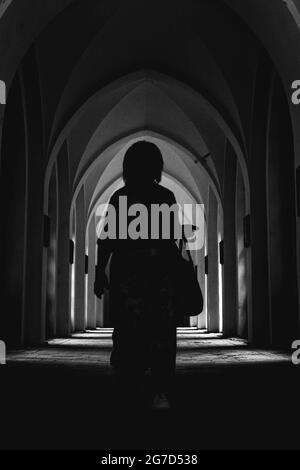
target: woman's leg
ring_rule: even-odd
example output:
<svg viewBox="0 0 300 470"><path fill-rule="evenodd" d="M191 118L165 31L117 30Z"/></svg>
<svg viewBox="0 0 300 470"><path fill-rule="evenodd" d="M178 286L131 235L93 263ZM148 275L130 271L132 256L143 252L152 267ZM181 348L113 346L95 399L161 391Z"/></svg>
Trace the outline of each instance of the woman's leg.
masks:
<svg viewBox="0 0 300 470"><path fill-rule="evenodd" d="M145 342L141 342L141 333L134 331L126 326L115 327L113 334L113 349L110 362L114 370L116 389L119 403L122 407L122 403L126 406L131 405L135 406L144 405L144 376L148 366L147 358L144 352Z"/></svg>
<svg viewBox="0 0 300 470"><path fill-rule="evenodd" d="M176 361L177 343L177 339L176 326L172 326L168 331L161 331L158 337L156 337L153 346L151 365L151 373L153 380L153 385L156 392L172 395L174 390L175 380Z"/></svg>

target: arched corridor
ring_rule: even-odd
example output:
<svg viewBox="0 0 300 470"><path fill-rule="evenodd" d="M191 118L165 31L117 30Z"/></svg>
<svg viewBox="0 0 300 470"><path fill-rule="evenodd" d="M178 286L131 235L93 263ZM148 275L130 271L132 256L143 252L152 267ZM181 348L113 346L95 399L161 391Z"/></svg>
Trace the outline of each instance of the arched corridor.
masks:
<svg viewBox="0 0 300 470"><path fill-rule="evenodd" d="M109 290L100 301L94 293L97 246L105 206L117 189L123 186L122 165L125 153L137 141L156 143L164 159L162 185L172 191L180 204L201 204L203 217L203 246L191 253L204 299L203 313L185 319L177 332L179 346L177 364L178 393L175 400L184 425L186 417L194 409L213 419L243 416L254 423L266 405L270 420L266 426L271 433L272 408L280 395L280 386L269 405L267 398L278 384L287 382L295 394L299 372L291 362L292 342L300 338L300 221L299 217L300 107L292 102L292 83L300 77L299 47L300 43L300 2L275 0L188 0L184 2L177 0L60 0L56 1L12 0L0 13L0 84L5 84L8 99L0 101L1 283L0 339L7 346L7 364L0 372L16 386L28 373L33 383L28 388L29 403L34 407L32 398L40 373L45 379L45 397L57 411L53 414L57 420L63 407L51 381L62 381L73 409L85 410L90 393L82 387L70 397L72 391L63 375L75 386L83 379L100 393L99 407L111 407L112 380L109 365L112 325L109 308ZM283 447L292 446L293 438L281 430L277 438L272 432L265 443L271 446L282 438ZM202 448L230 447L234 444L220 438L213 442L206 438ZM71 432L72 416L68 413L70 438L66 439L68 446L80 446L80 437ZM239 448L259 442L248 432L244 440L235 433ZM87 435L83 448L96 445L91 432ZM250 388L252 378L260 389L253 397ZM286 425L283 400L278 412ZM43 405L41 399L33 419L37 419ZM181 445L178 436L168 444ZM91 392L91 399L97 402L96 392ZM174 417L164 425L171 428Z"/></svg>
<svg viewBox="0 0 300 470"><path fill-rule="evenodd" d="M121 177L123 157L126 149L136 141L146 139L157 144L161 149L165 163L165 171L162 181L162 185L174 191L179 205L196 203L202 204L205 212L205 206L209 207L208 193L210 180L206 172L199 167L193 176L189 167L195 164L195 156L184 153L184 149L172 144L170 140L164 141L163 137L149 131L142 131L117 143L118 148L122 143L121 149L118 153L113 152L113 157L101 175L96 179L99 165L105 157L102 153L87 171L84 178L80 181L79 186L85 188L75 191L71 213L78 215L78 205L83 194L88 195L85 204L87 212L79 224L83 243L84 221L86 219L85 248L80 250L75 239L75 251L78 255L76 264L76 255L72 269L75 273L81 270L82 274L78 279L79 288L85 286L85 293L81 293L81 303L78 310L82 317L79 326L73 325L72 332L85 329L87 326L91 328L109 326L104 319L103 312L107 300L100 302L94 297L93 289L95 270L96 245L95 241L99 235L98 230L101 213L97 212L99 207L107 202L114 191L123 185ZM202 249L194 252L194 262L197 267L199 281L204 293L206 289L207 280L205 276L205 258L210 248L216 257L216 270L214 282L221 296L222 277L220 278L221 267L218 261L218 242L209 247L204 245ZM206 310L197 318L191 319L192 325L200 328L215 328L219 331L222 320L222 313L218 302L214 309ZM219 208L211 221L222 234L222 226L221 219L218 219L218 212L223 213L220 199L217 195L213 198ZM76 293L78 286L76 282L76 275L73 275L74 282L71 288L73 298L80 302L79 297ZM84 252L86 257L86 270L83 265L83 256ZM74 317L76 312L75 302L74 310L70 315ZM105 152L111 153L112 149L108 148ZM211 297L215 297L215 290L211 293ZM95 187L90 188L90 184L94 183ZM208 322L215 327L208 327ZM75 223L73 219L71 226Z"/></svg>

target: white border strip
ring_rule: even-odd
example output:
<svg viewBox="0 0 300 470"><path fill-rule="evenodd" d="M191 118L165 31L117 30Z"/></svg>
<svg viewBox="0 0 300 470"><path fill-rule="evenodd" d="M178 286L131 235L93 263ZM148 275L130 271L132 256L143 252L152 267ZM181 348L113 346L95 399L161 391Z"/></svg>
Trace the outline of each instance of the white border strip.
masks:
<svg viewBox="0 0 300 470"><path fill-rule="evenodd" d="M299 29L300 29L300 13L298 9L293 0L283 0L294 19Z"/></svg>
<svg viewBox="0 0 300 470"><path fill-rule="evenodd" d="M13 0L0 0L0 20L8 8L11 4Z"/></svg>

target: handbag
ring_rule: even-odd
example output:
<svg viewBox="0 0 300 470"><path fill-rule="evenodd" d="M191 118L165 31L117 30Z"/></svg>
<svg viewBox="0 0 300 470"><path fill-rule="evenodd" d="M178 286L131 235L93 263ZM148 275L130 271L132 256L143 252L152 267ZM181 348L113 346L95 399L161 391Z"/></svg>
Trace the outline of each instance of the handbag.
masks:
<svg viewBox="0 0 300 470"><path fill-rule="evenodd" d="M178 255L178 261L176 271L177 304L177 313L179 317L186 316L190 317L199 315L203 310L203 295L197 277L196 267L195 267L189 250L185 249L188 259L184 258L182 253L184 244L186 247L186 240L182 239L181 242L181 247L177 249Z"/></svg>

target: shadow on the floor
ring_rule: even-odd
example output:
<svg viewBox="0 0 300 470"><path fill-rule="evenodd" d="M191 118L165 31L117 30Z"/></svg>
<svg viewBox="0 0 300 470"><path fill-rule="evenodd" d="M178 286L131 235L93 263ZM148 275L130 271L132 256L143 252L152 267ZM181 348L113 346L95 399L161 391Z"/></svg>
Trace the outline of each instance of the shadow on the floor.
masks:
<svg viewBox="0 0 300 470"><path fill-rule="evenodd" d="M299 448L298 428L300 420L299 401L300 369L291 365L287 355L278 356L276 352L258 351L243 347L204 348L193 357L193 352L181 348L179 352L175 392L172 411L152 412L146 399L142 403L134 390L127 396L115 388L112 373L109 364L109 348L74 346L71 339L69 347L64 343L31 350L17 351L9 355L8 365L0 368L2 410L1 415L1 449L155 449L159 450L218 449L238 449ZM146 395L151 389L151 378L146 375ZM99 366L99 350L103 356ZM231 366L229 358L233 356Z"/></svg>

